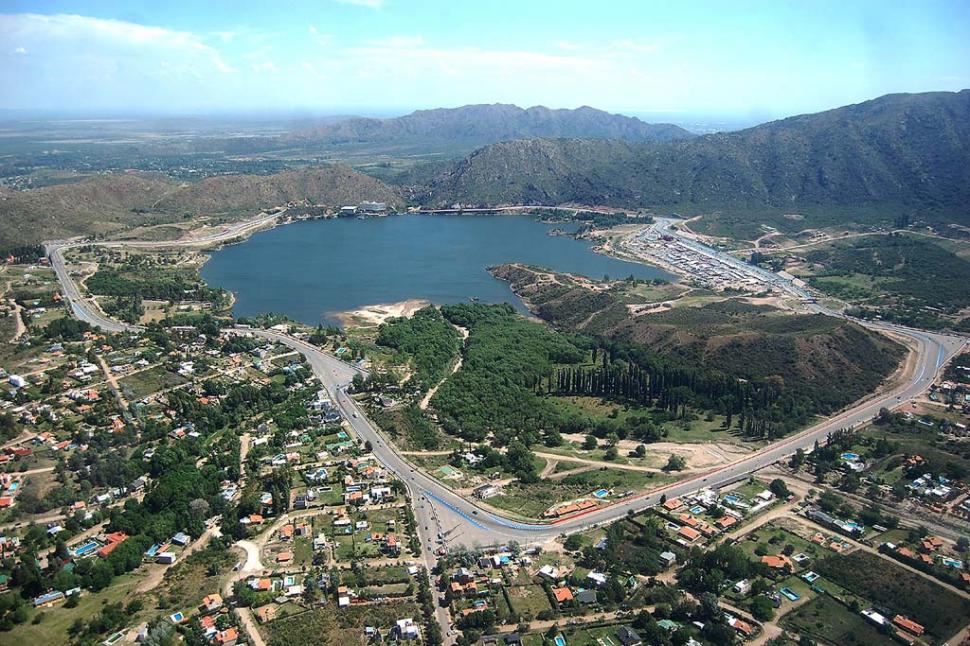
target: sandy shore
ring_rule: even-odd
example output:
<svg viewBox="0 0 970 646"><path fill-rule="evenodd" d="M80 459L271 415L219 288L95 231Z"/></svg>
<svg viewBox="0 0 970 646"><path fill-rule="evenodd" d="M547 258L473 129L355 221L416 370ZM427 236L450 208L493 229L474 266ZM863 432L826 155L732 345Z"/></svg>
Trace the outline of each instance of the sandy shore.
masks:
<svg viewBox="0 0 970 646"><path fill-rule="evenodd" d="M401 317L410 317L418 310L430 304L428 300L410 299L398 303L369 305L359 309L339 313L336 315L344 325L379 325L390 318Z"/></svg>

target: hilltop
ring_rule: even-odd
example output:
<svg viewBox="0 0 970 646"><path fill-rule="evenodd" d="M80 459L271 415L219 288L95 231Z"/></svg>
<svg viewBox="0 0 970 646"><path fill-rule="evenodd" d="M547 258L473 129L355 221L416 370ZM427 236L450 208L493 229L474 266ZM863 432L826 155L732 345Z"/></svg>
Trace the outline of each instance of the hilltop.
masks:
<svg viewBox="0 0 970 646"><path fill-rule="evenodd" d="M812 209L835 208L854 218L852 210L877 205L924 213L940 213L955 221L970 222L967 204L970 199L970 89L955 93L898 94L811 115L798 116L731 133L722 133L660 143L611 140L529 139L488 145L426 178L421 190L429 203L591 203L627 207L664 207L696 212L735 208Z"/></svg>
<svg viewBox="0 0 970 646"><path fill-rule="evenodd" d="M508 282L533 313L558 329L586 333L640 346L687 365L714 366L732 377L757 381L773 380L779 389L797 396L809 411L830 413L873 391L895 368L902 356L901 346L850 321L817 314L797 314L743 298L712 298L697 305L640 308L644 301L626 281L599 283L520 264L508 264L490 268L493 275Z"/></svg>
<svg viewBox="0 0 970 646"><path fill-rule="evenodd" d="M262 209L282 205L289 201L302 200L334 207L370 199L400 206L402 202L397 190L375 179L340 164L282 172L271 175L232 175L207 178L196 183L177 182L158 174L138 173L105 174L74 182L25 191L0 190L0 219L4 224L0 237L0 247L36 243L52 238L108 232L127 227L173 222L204 215L250 216Z"/></svg>

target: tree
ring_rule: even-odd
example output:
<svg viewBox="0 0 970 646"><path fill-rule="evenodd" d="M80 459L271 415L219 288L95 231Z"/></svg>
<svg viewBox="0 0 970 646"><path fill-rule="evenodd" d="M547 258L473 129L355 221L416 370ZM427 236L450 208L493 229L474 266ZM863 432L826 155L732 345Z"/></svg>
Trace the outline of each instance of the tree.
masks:
<svg viewBox="0 0 970 646"><path fill-rule="evenodd" d="M581 537L577 534L572 534L566 538L564 543L564 547L568 550L574 551L580 549L583 543Z"/></svg>
<svg viewBox="0 0 970 646"><path fill-rule="evenodd" d="M598 441L596 437L591 434L587 434L584 439L582 447L585 450L595 450L598 445Z"/></svg>
<svg viewBox="0 0 970 646"><path fill-rule="evenodd" d="M683 457L672 453L663 469L666 471L679 471L686 468L686 462Z"/></svg>
<svg viewBox="0 0 970 646"><path fill-rule="evenodd" d="M777 497L780 499L785 499L791 494L785 482L781 478L777 478L772 480L769 486L770 491Z"/></svg>
<svg viewBox="0 0 970 646"><path fill-rule="evenodd" d="M956 541L956 547L958 551L963 552L967 552L970 547L970 540L965 536L960 536Z"/></svg>
<svg viewBox="0 0 970 646"><path fill-rule="evenodd" d="M760 621L768 621L772 619L775 613L772 602L768 597L762 595L756 597L751 601L750 608L753 617Z"/></svg>

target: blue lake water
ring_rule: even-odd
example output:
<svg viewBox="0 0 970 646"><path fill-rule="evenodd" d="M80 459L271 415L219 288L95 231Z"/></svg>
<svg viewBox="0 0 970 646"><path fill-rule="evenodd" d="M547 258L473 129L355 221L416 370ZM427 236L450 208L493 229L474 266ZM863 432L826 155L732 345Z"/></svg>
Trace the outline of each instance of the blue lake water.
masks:
<svg viewBox="0 0 970 646"><path fill-rule="evenodd" d="M275 311L305 323L337 323L334 314L370 305L392 303L419 298L438 304L468 302L471 297L490 303L511 303L522 312L526 311L505 282L493 278L485 268L507 262L521 262L598 278L635 276L642 279L671 278L665 271L647 265L622 261L593 252L590 243L563 236L549 236L548 231L555 227L524 216L454 216L406 215L382 218L322 220L294 223L256 234L247 241L215 251L201 272L208 285L225 287L236 295L235 314L240 317Z"/></svg>

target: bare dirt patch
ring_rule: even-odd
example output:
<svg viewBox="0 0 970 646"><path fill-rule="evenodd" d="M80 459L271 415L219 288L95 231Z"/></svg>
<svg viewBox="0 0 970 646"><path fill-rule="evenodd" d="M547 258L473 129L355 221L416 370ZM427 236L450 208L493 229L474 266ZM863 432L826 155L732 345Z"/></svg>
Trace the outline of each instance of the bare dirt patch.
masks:
<svg viewBox="0 0 970 646"><path fill-rule="evenodd" d="M391 318L412 316L418 310L430 304L427 300L411 299L397 303L369 305L359 309L339 313L335 316L345 325L379 325Z"/></svg>

